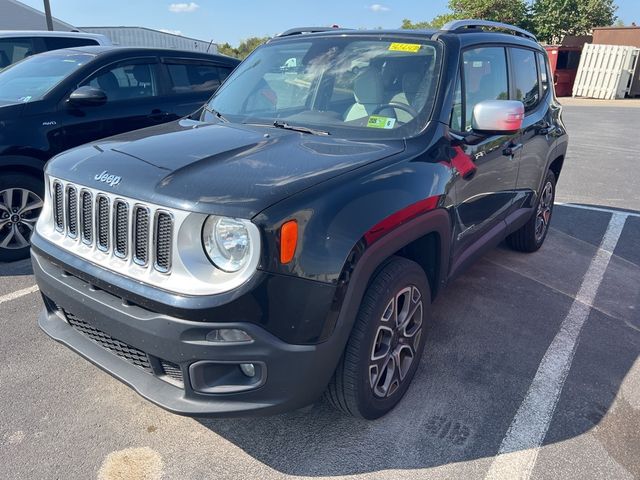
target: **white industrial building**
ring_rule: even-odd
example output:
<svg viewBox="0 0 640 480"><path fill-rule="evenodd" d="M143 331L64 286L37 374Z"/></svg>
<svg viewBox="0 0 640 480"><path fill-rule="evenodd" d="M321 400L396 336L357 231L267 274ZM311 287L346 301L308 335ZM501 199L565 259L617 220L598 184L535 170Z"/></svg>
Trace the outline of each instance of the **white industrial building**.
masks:
<svg viewBox="0 0 640 480"><path fill-rule="evenodd" d="M206 52L213 53L217 53L217 45L213 43L143 27L136 27L121 26L117 27L80 27L79 30L90 33L102 34L110 38L114 45L127 46L154 47Z"/></svg>
<svg viewBox="0 0 640 480"><path fill-rule="evenodd" d="M153 29L141 27L120 26L116 27L76 27L53 17L53 26L56 31L82 31L102 34L110 38L114 45L125 46L169 48L183 50L217 53L217 46L214 42L200 40ZM0 30L47 30L46 17L43 12L26 5L16 0L0 0Z"/></svg>

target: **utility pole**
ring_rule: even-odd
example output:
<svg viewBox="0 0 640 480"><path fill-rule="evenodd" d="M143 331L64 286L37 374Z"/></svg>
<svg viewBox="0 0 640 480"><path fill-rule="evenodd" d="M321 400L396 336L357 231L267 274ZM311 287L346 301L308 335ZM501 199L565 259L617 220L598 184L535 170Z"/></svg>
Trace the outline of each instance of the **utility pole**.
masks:
<svg viewBox="0 0 640 480"><path fill-rule="evenodd" d="M44 2L44 7L47 26L48 31L52 31L54 30L53 25L52 14L51 16L50 0L43 0Z"/></svg>

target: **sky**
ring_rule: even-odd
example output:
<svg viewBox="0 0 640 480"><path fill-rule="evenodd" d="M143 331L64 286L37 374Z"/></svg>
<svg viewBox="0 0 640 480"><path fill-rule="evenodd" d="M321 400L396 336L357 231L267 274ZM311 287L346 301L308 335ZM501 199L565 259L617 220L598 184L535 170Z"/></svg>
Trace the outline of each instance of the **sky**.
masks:
<svg viewBox="0 0 640 480"><path fill-rule="evenodd" d="M447 0L376 0L382 3L376 3L358 0L145 0L50 0L53 16L77 27L90 26L139 26L168 31L203 40L236 45L243 39L253 36L271 36L296 26L338 25L351 28L398 28L405 17L415 21L425 21L447 11ZM634 21L640 26L640 0L618 0L618 15L627 25ZM43 0L20 0L33 7L43 11Z"/></svg>

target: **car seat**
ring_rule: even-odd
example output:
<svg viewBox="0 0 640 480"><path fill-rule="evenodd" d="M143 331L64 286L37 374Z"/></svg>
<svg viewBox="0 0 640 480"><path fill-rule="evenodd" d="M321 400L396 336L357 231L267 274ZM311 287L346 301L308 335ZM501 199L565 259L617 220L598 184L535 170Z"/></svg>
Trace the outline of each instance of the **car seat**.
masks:
<svg viewBox="0 0 640 480"><path fill-rule="evenodd" d="M367 68L354 79L353 88L353 93L355 102L347 111L344 116L344 122L352 121L373 115L377 108L384 103L384 96L383 81L379 72L371 68Z"/></svg>

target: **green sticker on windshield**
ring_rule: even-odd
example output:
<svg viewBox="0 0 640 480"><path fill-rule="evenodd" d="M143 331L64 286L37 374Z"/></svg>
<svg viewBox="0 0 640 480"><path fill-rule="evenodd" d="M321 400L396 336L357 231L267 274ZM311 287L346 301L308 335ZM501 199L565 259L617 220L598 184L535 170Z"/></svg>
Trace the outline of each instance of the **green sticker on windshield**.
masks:
<svg viewBox="0 0 640 480"><path fill-rule="evenodd" d="M396 119L388 117L380 116L370 116L367 123L367 127L372 128L392 129L394 127Z"/></svg>

